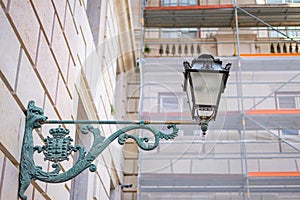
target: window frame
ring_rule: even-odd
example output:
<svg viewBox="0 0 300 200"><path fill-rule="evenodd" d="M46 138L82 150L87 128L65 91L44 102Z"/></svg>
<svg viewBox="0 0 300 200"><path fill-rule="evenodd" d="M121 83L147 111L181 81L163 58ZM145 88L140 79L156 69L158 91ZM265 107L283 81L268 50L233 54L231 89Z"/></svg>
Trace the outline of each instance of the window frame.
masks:
<svg viewBox="0 0 300 200"><path fill-rule="evenodd" d="M277 110L284 109L298 109L300 106L300 92L294 91L280 91L275 93L275 105ZM293 97L294 99L294 106L292 107L281 107L279 102L281 97ZM283 136L299 136L299 129L280 129L280 134Z"/></svg>

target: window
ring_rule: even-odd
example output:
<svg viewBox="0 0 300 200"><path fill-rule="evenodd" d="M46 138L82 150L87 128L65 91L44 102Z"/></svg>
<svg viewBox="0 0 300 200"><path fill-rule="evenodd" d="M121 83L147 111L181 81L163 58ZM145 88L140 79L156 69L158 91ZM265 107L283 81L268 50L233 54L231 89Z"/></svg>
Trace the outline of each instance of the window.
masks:
<svg viewBox="0 0 300 200"><path fill-rule="evenodd" d="M193 38L197 37L198 28L188 28L172 29L162 28L161 31L161 38Z"/></svg>
<svg viewBox="0 0 300 200"><path fill-rule="evenodd" d="M300 35L300 29L296 27L273 27L275 28L279 31L282 32L282 33L287 35L292 38L299 37ZM283 37L285 36L276 31L271 29L270 27L269 32L269 37Z"/></svg>
<svg viewBox="0 0 300 200"><path fill-rule="evenodd" d="M162 0L162 6L177 6L178 5L178 1L176 0Z"/></svg>
<svg viewBox="0 0 300 200"><path fill-rule="evenodd" d="M295 97L289 96L279 96L278 99L279 108L296 108Z"/></svg>
<svg viewBox="0 0 300 200"><path fill-rule="evenodd" d="M177 119L175 120L183 119L182 117L188 116L188 119L190 119L190 109L187 98L186 93L180 92L173 93L171 92L159 92L158 95L158 104L159 104L158 108L158 112L163 113L172 113L176 115L170 115L172 119ZM180 125L180 130L183 134L185 136L198 136L202 135L202 131L200 131L200 129L198 125L191 125L185 126L187 125L182 125L181 127Z"/></svg>
<svg viewBox="0 0 300 200"><path fill-rule="evenodd" d="M270 4L279 4L283 2L285 0L267 0L267 3Z"/></svg>
<svg viewBox="0 0 300 200"><path fill-rule="evenodd" d="M286 129L282 130L282 135L298 135L298 133L299 135L298 130L292 129Z"/></svg>
<svg viewBox="0 0 300 200"><path fill-rule="evenodd" d="M162 6L184 6L197 5L197 0L162 0L161 3Z"/></svg>
<svg viewBox="0 0 300 200"><path fill-rule="evenodd" d="M267 3L270 4L274 4L289 3L300 3L300 0L267 0Z"/></svg>
<svg viewBox="0 0 300 200"><path fill-rule="evenodd" d="M184 6L193 5L197 5L197 4L196 0L181 0L181 5Z"/></svg>
<svg viewBox="0 0 300 200"><path fill-rule="evenodd" d="M287 32L288 36L294 38L295 37L299 37L300 35L300 31L299 27L287 27Z"/></svg>
<svg viewBox="0 0 300 200"><path fill-rule="evenodd" d="M188 38L193 38L197 37L197 28L182 28L181 30L180 28L180 33L181 37Z"/></svg>
<svg viewBox="0 0 300 200"><path fill-rule="evenodd" d="M290 109L299 108L299 105L300 93L296 92L279 92L275 94L277 103L277 108L280 109ZM297 129L282 129L281 132L282 135L297 135L299 134L299 130Z"/></svg>
<svg viewBox="0 0 300 200"><path fill-rule="evenodd" d="M285 37L283 35L276 31L270 28L269 29L269 37L277 37L275 38L280 37ZM276 29L281 32L281 33L286 34L286 31L284 27L273 27Z"/></svg>
<svg viewBox="0 0 300 200"><path fill-rule="evenodd" d="M179 29L170 29L162 28L161 31L161 38L179 38L179 31L180 33Z"/></svg>
<svg viewBox="0 0 300 200"><path fill-rule="evenodd" d="M159 112L190 112L189 107L187 100L186 94L184 93L178 93L164 92L160 92L162 93L158 93L158 100L159 108Z"/></svg>
<svg viewBox="0 0 300 200"><path fill-rule="evenodd" d="M176 96L171 96L167 97L168 96L161 98L161 110L163 110L165 112L177 112L179 111L179 107L178 98L177 100Z"/></svg>

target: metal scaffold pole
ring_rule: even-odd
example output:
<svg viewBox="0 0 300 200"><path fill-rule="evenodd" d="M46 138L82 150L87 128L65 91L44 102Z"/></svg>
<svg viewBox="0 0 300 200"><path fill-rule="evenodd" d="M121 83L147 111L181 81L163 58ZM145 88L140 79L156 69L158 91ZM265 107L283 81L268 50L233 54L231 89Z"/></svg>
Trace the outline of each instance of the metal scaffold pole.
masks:
<svg viewBox="0 0 300 200"><path fill-rule="evenodd" d="M143 112L143 103L142 103L144 95L143 88L143 80L144 82L143 75L143 65L144 63L143 52L145 40L145 30L144 23L145 25L144 18L144 11L146 4L146 0L142 0L141 3L141 22L140 20L141 29L140 34L141 32L140 47L140 59L139 63L140 81L140 95L138 107L138 111L141 112ZM140 151L138 151L137 164L137 191L136 198L137 200L141 200L141 187L140 183L141 175L141 163L142 165L141 159L141 155ZM139 131L139 135L141 135L141 131ZM140 113L139 114L139 120L140 118Z"/></svg>
<svg viewBox="0 0 300 200"><path fill-rule="evenodd" d="M239 108L241 115L242 131L241 133L243 142L241 148L242 157L241 164L243 172L245 176L245 179L244 186L246 190L247 195L246 196L244 191L243 194L243 199L245 199L249 200L250 198L249 179L248 174L247 155L246 136L245 117L243 100L242 81L242 72L240 58L240 45L239 34L238 13L238 8L237 1L233 0L233 2L235 10L235 25L236 45L236 53L238 61L238 70L236 71L237 83L237 92L239 100Z"/></svg>

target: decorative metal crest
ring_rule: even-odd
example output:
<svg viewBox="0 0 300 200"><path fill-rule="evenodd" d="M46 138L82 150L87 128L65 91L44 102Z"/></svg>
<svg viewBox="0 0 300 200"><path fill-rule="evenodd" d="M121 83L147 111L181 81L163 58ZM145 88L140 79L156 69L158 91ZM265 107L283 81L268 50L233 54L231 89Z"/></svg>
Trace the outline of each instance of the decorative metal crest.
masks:
<svg viewBox="0 0 300 200"><path fill-rule="evenodd" d="M71 143L74 140L69 136L67 137L65 136L69 134L69 130L61 127L61 125L57 128L50 129L49 133L54 137L49 137L48 135L46 139L44 139L45 145L41 148L43 153L45 156L44 160L48 160L56 163L61 161L68 160L69 160L69 156L72 152L73 151L77 151L77 149L72 146Z"/></svg>

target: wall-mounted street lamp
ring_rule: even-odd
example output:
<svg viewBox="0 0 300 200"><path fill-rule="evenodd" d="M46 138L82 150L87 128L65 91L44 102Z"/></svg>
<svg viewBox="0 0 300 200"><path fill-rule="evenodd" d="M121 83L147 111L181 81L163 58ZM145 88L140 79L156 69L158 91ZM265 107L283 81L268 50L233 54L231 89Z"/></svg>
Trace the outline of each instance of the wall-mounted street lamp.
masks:
<svg viewBox="0 0 300 200"><path fill-rule="evenodd" d="M160 139L170 140L176 138L178 131L177 124L191 125L200 123L202 130L205 132L207 128L207 122L213 119L215 119L221 94L224 90L229 73L229 64L224 68L221 67L221 61L207 55L202 55L193 61L191 66L186 62L184 63L185 69L185 80L184 89L187 93L192 113L192 117L198 122L187 121L118 121L62 120L48 120L44 113L43 109L36 107L34 102L30 100L26 113L26 122L22 148L20 165L19 188L19 196L22 200L27 199L24 193L29 186L32 180L37 180L50 183L59 183L67 181L77 176L84 170L88 168L92 172L96 171L96 166L92 163L110 143L117 139L120 145L125 144L126 139L132 138L141 149L148 151L155 149L159 144ZM91 133L94 138L93 144L87 153L81 145L72 145L73 140L69 135L69 130L60 125L56 128L49 129L50 136L45 137L43 146L34 146L33 141L33 130L42 126L44 124L84 124L79 131L83 134ZM98 128L94 128L91 124L127 124L128 126L118 130L107 138L103 137ZM44 160L52 162L53 171L49 172L43 171L42 167L36 165L34 159L34 152L44 153ZM62 171L60 163L67 160L73 151L78 153L78 159L73 166L65 171ZM143 129L150 131L153 135L153 142L150 142L150 137L140 137L134 134L127 134L130 130ZM173 131L167 134L149 125L150 124L166 124L169 129ZM201 111L210 111L213 113L209 116L200 114Z"/></svg>
<svg viewBox="0 0 300 200"><path fill-rule="evenodd" d="M209 120L215 120L220 100L221 95L224 91L229 76L229 72L231 65L231 63L226 64L226 65L223 69L222 64L222 60L216 59L212 56L207 54L201 54L198 58L193 60L191 65L186 60L183 64L185 70L184 73L184 83L183 90L186 91L191 112L193 120L199 121L204 135L207 129Z"/></svg>
<svg viewBox="0 0 300 200"><path fill-rule="evenodd" d="M155 149L159 144L159 139L166 139L164 140L174 139L177 135L178 129L175 124L180 124L183 122L178 122L174 123L170 122L132 121L94 121L84 120L80 121L68 120L48 120L44 113L43 109L36 107L34 102L30 100L26 113L26 122L22 148L20 165L19 188L19 197L23 200L28 199L24 194L32 180L37 180L50 183L59 183L67 181L77 176L84 170L88 168L92 172L96 172L96 166L92 163L103 151L110 143L117 139L120 145L124 145L127 138L133 139L141 149L148 151ZM84 124L79 131L83 134L92 133L94 140L89 152L85 151L84 147L77 145L73 146L72 143L73 139L69 136L69 130L59 125L58 127L49 130L50 136L44 139L44 146L34 146L33 141L33 130L42 126L44 124ZM90 124L128 124L129 126L120 129L107 138L101 135L99 128L95 128ZM44 160L52 162L53 171L49 172L43 171L42 167L35 165L34 154L36 152L45 154ZM60 163L61 162L68 160L72 152L76 152L79 154L78 159L72 167L66 171L62 171ZM144 129L153 133L153 143L150 143L150 137L140 137L134 134L127 134L127 132L136 129ZM169 129L173 129L171 133L166 134L148 124L167 124Z"/></svg>

